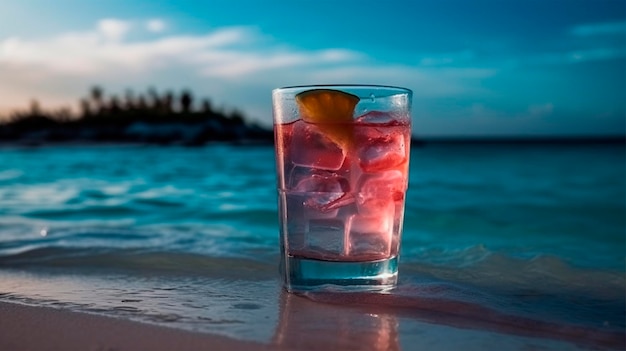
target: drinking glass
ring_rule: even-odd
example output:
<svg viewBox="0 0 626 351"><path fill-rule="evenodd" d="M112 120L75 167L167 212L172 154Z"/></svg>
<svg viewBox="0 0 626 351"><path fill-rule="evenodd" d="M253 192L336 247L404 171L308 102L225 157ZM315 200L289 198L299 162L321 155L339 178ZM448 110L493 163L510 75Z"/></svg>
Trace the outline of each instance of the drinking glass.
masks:
<svg viewBox="0 0 626 351"><path fill-rule="evenodd" d="M319 85L278 88L272 91L280 232L281 258L281 272L286 290L292 292L323 290L349 291L382 290L394 287L397 282L399 255L404 213L405 195L407 189L411 132L411 91L400 87L367 85Z"/></svg>

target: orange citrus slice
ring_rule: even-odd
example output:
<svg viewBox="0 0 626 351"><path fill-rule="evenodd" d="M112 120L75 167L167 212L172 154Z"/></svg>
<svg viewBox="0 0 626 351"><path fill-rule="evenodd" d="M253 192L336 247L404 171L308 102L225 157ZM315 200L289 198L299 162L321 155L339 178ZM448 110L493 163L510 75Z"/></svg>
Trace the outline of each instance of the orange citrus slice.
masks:
<svg viewBox="0 0 626 351"><path fill-rule="evenodd" d="M360 99L356 96L342 91L329 89L314 89L302 92L296 95L295 98L300 111L301 117L305 122L317 124L321 132L344 149L350 148L353 141L353 116L355 107Z"/></svg>

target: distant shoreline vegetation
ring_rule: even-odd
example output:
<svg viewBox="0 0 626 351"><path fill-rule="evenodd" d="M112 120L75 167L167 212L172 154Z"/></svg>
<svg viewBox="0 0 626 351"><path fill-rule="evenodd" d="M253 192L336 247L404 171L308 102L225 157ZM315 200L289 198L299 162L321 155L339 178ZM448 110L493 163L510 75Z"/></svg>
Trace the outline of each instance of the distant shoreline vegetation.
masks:
<svg viewBox="0 0 626 351"><path fill-rule="evenodd" d="M0 143L14 143L32 145L59 143L134 143L186 145L193 146L216 142L243 143L273 143L273 132L256 124L248 122L242 113L236 109L227 113L220 109L215 109L208 98L202 99L198 108L194 108L194 96L190 91L184 90L177 96L170 91L160 95L155 89L148 89L147 93L136 96L132 91L127 91L123 99L115 95L105 97L102 88L96 86L91 89L89 97L80 99L78 115L73 114L69 108L64 108L54 111L43 111L37 101L33 101L29 110L15 112L5 121L0 123Z"/></svg>
<svg viewBox="0 0 626 351"><path fill-rule="evenodd" d="M52 111L44 111L35 99L28 110L14 112L8 119L0 120L0 145L19 145L32 146L62 144L144 144L199 146L211 143L252 144L273 144L273 131L246 120L242 112L236 109L226 112L221 108L214 108L210 100L205 98L196 103L193 94L185 89L177 95L170 91L160 94L154 89L148 89L145 94L136 95L128 90L123 97L113 95L105 96L102 87L94 86L87 97L80 99L78 114L73 113L68 107ZM412 136L412 147L440 144L453 145L544 145L603 144L626 144L626 134L617 130L615 135L521 135L499 136L488 135L444 136Z"/></svg>

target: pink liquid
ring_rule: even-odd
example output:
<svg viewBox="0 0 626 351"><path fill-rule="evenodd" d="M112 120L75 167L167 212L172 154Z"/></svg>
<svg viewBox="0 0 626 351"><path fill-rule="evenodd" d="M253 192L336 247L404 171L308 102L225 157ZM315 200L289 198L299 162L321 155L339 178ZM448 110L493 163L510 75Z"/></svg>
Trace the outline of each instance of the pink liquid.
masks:
<svg viewBox="0 0 626 351"><path fill-rule="evenodd" d="M387 116L380 124L382 112L373 112L356 119L353 124L354 142L347 150L325 135L318 125L299 120L288 124L275 125L277 146L278 176L280 199L280 214L283 220L282 241L288 256L318 260L364 262L391 258L398 255L404 208L404 195L407 187L410 137L410 125Z"/></svg>

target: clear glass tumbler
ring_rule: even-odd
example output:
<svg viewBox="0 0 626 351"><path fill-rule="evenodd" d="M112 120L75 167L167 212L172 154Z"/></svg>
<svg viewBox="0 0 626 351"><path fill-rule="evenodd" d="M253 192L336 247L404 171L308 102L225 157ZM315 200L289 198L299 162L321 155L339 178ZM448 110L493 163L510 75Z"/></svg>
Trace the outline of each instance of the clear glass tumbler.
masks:
<svg viewBox="0 0 626 351"><path fill-rule="evenodd" d="M277 171L281 254L281 269L285 288L291 292L298 292L327 289L343 291L382 290L394 287L397 281L398 263L404 211L405 193L407 189L411 132L411 90L399 87L364 85L329 85L325 86L298 86L275 89L272 93Z"/></svg>

